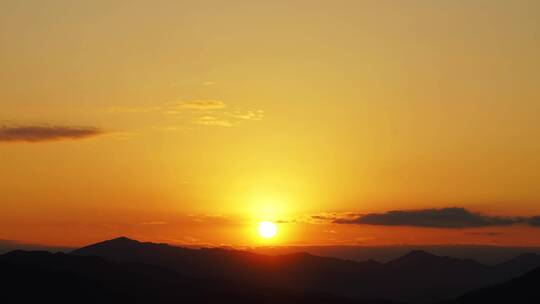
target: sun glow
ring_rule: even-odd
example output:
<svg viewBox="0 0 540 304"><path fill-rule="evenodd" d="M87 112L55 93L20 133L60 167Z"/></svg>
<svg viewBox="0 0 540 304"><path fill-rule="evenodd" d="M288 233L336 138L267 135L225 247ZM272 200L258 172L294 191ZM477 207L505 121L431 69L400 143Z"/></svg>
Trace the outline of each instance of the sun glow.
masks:
<svg viewBox="0 0 540 304"><path fill-rule="evenodd" d="M260 236L266 239L269 239L275 236L277 232L277 227L274 223L267 221L263 221L259 223L258 230Z"/></svg>

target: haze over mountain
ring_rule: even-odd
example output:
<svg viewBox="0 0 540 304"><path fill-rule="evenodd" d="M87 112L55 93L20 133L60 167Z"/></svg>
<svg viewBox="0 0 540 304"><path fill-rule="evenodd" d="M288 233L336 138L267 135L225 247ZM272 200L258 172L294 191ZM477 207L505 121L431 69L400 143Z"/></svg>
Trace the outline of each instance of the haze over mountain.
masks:
<svg viewBox="0 0 540 304"><path fill-rule="evenodd" d="M261 246L250 248L249 251L261 254L272 255L283 255L298 252L308 252L314 255L323 256L327 256L351 260L360 261L372 259L382 262L388 262L406 254L414 250L423 250L439 256L449 256L464 259L471 259L487 265L493 265L504 262L522 254L531 253L540 254L540 247L536 247L484 245L458 244L452 245L430 245L399 244L395 245L377 246L353 245L330 245L308 246Z"/></svg>
<svg viewBox="0 0 540 304"><path fill-rule="evenodd" d="M38 244L30 244L22 242L10 240L0 240L0 254L8 253L8 252L16 250L39 251L62 252L68 252L76 249L72 247L58 246L50 246Z"/></svg>

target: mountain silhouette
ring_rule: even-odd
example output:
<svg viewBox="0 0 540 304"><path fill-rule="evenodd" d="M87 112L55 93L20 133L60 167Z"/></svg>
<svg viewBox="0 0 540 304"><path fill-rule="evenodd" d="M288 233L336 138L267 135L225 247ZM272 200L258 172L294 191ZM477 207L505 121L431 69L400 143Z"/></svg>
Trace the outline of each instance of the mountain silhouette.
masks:
<svg viewBox="0 0 540 304"><path fill-rule="evenodd" d="M189 278L162 267L132 263L125 264L110 262L98 257L88 257L59 253L15 251L0 256L0 282L2 289L0 296L1 303L81 303L85 304L110 303L151 303L155 304L174 303L278 303L291 304L295 303L334 304L388 304L393 302L385 301L374 301L360 302L321 293L306 293L276 289L260 288L250 284L235 284L231 282Z"/></svg>
<svg viewBox="0 0 540 304"><path fill-rule="evenodd" d="M524 275L504 283L484 288L470 292L454 300L446 301L440 304L475 304L479 303L502 304L510 303L529 304L533 304L540 303L540 292L538 292L538 288L540 285L540 268L538 268Z"/></svg>
<svg viewBox="0 0 540 304"><path fill-rule="evenodd" d="M359 299L384 298L399 301L421 302L438 301L454 297L474 289L502 282L539 266L532 258L518 258L514 261L494 266L486 266L471 260L437 256L423 251L413 251L406 255L384 264L373 261L357 262L300 253L277 256L269 256L234 250L217 248L209 249L193 249L171 246L166 244L144 243L122 237L81 248L72 252L73 255L96 256L119 263L141 263L165 267L186 276L203 279L219 280L241 284L247 283L266 288L272 288L310 292L320 292Z"/></svg>
<svg viewBox="0 0 540 304"><path fill-rule="evenodd" d="M540 255L532 253L525 253L505 262L496 265L496 267L499 271L499 272L507 275L506 280L511 278L516 277L533 269L540 266Z"/></svg>
<svg viewBox="0 0 540 304"><path fill-rule="evenodd" d="M209 278L234 281L243 283L247 282L267 287L333 293L348 296L352 293L346 291L356 286L355 280L367 280L369 275L376 272L382 264L373 261L357 262L314 256L307 253L298 253L273 257L235 250L215 248L209 249L191 249L171 246L166 244L143 243L125 238L119 238L113 240L102 242L73 251L73 255L98 256L111 261L153 264L169 268L189 276L200 278Z"/></svg>

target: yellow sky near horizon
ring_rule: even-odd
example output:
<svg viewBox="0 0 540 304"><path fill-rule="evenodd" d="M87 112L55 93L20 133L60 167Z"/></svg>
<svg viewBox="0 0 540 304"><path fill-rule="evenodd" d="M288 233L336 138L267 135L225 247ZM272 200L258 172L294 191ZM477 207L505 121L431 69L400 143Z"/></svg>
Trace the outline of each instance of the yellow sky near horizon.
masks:
<svg viewBox="0 0 540 304"><path fill-rule="evenodd" d="M0 5L0 128L29 127L96 128L96 136L34 142L0 141L0 238L59 244L73 244L123 234L145 238L241 245L260 241L251 239L252 221L297 219L320 213L380 213L392 210L462 207L475 212L504 216L531 216L540 215L540 140L540 86L540 2L534 1L182 1L5 1ZM399 237L388 237L397 227L300 223L281 224L280 243L400 242ZM482 227L486 229L509 231L506 236L467 234L448 229L406 228L419 244L452 235L451 242L461 239L486 243L529 244L539 236L535 227ZM193 218L205 218L199 228Z"/></svg>

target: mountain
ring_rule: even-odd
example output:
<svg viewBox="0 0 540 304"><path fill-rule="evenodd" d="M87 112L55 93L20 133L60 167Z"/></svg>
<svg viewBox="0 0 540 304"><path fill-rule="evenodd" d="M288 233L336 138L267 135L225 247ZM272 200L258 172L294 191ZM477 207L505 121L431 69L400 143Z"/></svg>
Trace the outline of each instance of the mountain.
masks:
<svg viewBox="0 0 540 304"><path fill-rule="evenodd" d="M444 304L473 304L482 303L499 304L497 303L505 304L509 303L518 304L533 304L540 303L540 292L538 292L538 288L540 285L540 268L538 268L520 277L516 278L504 283L470 292L454 300L444 302Z"/></svg>
<svg viewBox="0 0 540 304"><path fill-rule="evenodd" d="M499 264L495 266L499 271L499 272L507 275L507 279L513 278L525 273L540 266L540 255L532 253L526 253L518 256L508 261Z"/></svg>
<svg viewBox="0 0 540 304"><path fill-rule="evenodd" d="M61 253L15 251L0 256L0 270L2 274L0 279L3 289L1 297L8 303L29 303L33 300L45 301L54 299L53 303L66 303L70 302L87 303L111 302L126 303L140 303L139 299L153 299L153 293L158 294L157 299L161 296L173 298L191 299L195 295L204 293L197 281L190 280L176 273L150 265L127 265L110 263L98 257L86 257L74 256ZM168 294L170 285L176 286L178 290L189 291L184 294ZM169 282L161 286L160 282Z"/></svg>
<svg viewBox="0 0 540 304"><path fill-rule="evenodd" d="M491 283L498 282L498 277L494 269L469 259L461 259L449 257L442 257L431 254L424 251L415 250L401 257L391 261L385 264L384 274L385 282L395 288L391 290L392 298L397 298L423 302L430 301L435 301L456 296L468 290L471 290Z"/></svg>
<svg viewBox="0 0 540 304"><path fill-rule="evenodd" d="M391 261L385 264L385 268L391 272L400 273L410 273L414 272L418 275L425 276L427 279L432 280L434 276L439 276L451 278L458 277L462 277L462 280L482 274L491 272L491 268L470 259L461 259L449 257L441 257L423 251L415 250L404 256Z"/></svg>
<svg viewBox="0 0 540 304"><path fill-rule="evenodd" d="M192 277L219 279L243 283L247 282L267 287L333 293L349 296L352 289L364 290L357 287L356 281L367 281L370 275L377 272L382 265L374 261L369 261L361 263L333 258L318 257L305 253L298 253L273 257L235 250L215 248L209 249L191 249L171 246L166 244L143 243L122 237L92 245L73 251L73 255L98 256L111 261L144 263L166 267Z"/></svg>
<svg viewBox="0 0 540 304"><path fill-rule="evenodd" d="M537 271L501 285L496 285L510 276L520 275L538 266L538 256L533 254L522 255L503 263L493 266L486 266L472 260L443 257L417 250L387 263L373 261L357 262L298 253L278 256L269 256L228 249L190 249L163 244L145 243L125 238L118 238L78 249L69 254L59 253L16 251L0 256L0 283L4 291L0 298L8 303L16 302L23 303L55 299L54 303L161 303L353 303L389 303L385 301L373 301L369 299L385 299L415 303L433 302L465 295L449 303L472 303L483 297L489 298L491 292L514 291L529 295L534 284L528 281L539 283ZM499 299L509 299L502 294ZM507 303L530 303L511 301ZM479 289L491 285L496 287Z"/></svg>
<svg viewBox="0 0 540 304"><path fill-rule="evenodd" d="M4 303L81 303L85 304L96 303L152 303L156 304L175 303L297 303L330 304L386 304L391 302L380 301L358 302L320 293L312 294L284 290L259 288L249 284L238 285L230 282L189 278L167 269L150 265L128 263L124 264L109 262L100 258L71 255L60 253L14 251L0 257L0 282L2 289L0 300Z"/></svg>
<svg viewBox="0 0 540 304"><path fill-rule="evenodd" d="M241 284L247 283L266 288L273 288L311 292L320 292L361 299L387 298L393 300L417 302L439 301L457 296L465 292L485 286L502 282L510 276L520 275L531 269L532 265L523 262L514 262L494 267L486 266L471 260L437 256L423 251L414 251L404 256L384 264L373 261L358 262L315 256L305 253L300 253L277 256L269 256L228 249L191 249L171 246L166 244L144 243L126 238L119 238L92 245L73 251L72 255L98 256L111 261L122 263L144 263L168 268L190 277L219 280Z"/></svg>
<svg viewBox="0 0 540 304"><path fill-rule="evenodd" d="M415 245L396 244L396 245L365 246L353 245L301 245L259 246L251 248L248 250L255 253L270 255L280 255L303 251L308 252L314 255L325 256L358 261L362 261L370 259L376 260L382 262L388 262L406 254L414 250L422 250L440 256L448 256L465 259L470 259L488 265L493 265L504 262L525 252L540 254L540 247L513 247L488 245Z"/></svg>

